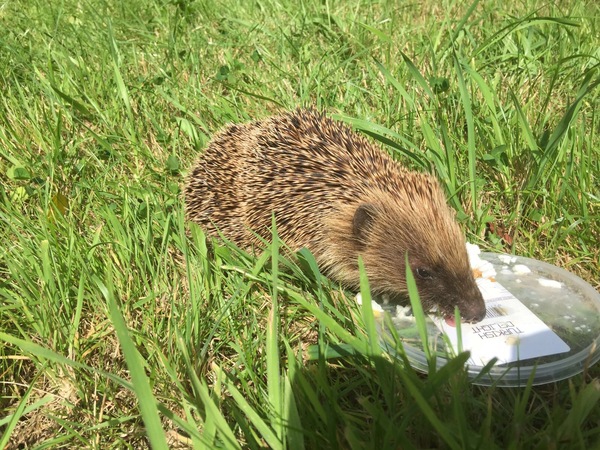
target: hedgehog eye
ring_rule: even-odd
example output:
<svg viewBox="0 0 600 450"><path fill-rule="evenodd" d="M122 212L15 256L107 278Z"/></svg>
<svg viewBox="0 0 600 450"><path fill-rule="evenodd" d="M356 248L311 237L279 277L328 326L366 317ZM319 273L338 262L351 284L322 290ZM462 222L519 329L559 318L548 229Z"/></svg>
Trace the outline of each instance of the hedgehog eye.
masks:
<svg viewBox="0 0 600 450"><path fill-rule="evenodd" d="M433 274L430 270L423 268L416 268L416 270L415 271L417 276L421 279L431 279L433 278Z"/></svg>

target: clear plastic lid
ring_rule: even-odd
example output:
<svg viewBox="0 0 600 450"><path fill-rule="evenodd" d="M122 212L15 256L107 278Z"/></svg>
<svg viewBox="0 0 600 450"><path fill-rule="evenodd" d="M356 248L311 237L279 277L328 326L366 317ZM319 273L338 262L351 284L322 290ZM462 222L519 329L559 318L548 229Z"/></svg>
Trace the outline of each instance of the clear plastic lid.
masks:
<svg viewBox="0 0 600 450"><path fill-rule="evenodd" d="M467 367L469 376L475 384L513 387L526 385L533 373L533 385L557 381L571 377L590 367L600 359L600 293L582 279L565 270L549 264L529 258L491 253L481 253L481 259L490 262L496 270L495 280L528 308L568 345L569 351L501 364L497 363L486 373L482 375L483 365L469 363ZM427 372L428 364L413 318L404 316L393 307L383 306L390 314L398 335L402 338L404 349L412 367ZM443 366L447 361L446 344L441 332L431 319L427 317L428 338L437 354L437 366Z"/></svg>

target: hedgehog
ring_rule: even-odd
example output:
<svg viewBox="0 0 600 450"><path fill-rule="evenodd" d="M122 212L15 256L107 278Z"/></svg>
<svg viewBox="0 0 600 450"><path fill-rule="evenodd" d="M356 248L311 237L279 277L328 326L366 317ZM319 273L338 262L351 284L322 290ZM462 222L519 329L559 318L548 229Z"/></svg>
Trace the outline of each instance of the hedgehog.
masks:
<svg viewBox="0 0 600 450"><path fill-rule="evenodd" d="M323 273L350 290L359 291L359 256L363 262L373 294L398 303L407 301L406 260L413 273L424 310L435 309L449 321L453 319L456 306L465 322L477 322L485 318L486 308L470 267L464 237L437 179L433 175L408 170L392 159L390 155L342 122L336 121L313 109L300 109L250 123L229 125L214 136L191 170L184 187L186 219L198 224L211 236L224 237L247 251L258 248L271 238L273 213L280 238L293 250L305 248L311 251Z"/></svg>

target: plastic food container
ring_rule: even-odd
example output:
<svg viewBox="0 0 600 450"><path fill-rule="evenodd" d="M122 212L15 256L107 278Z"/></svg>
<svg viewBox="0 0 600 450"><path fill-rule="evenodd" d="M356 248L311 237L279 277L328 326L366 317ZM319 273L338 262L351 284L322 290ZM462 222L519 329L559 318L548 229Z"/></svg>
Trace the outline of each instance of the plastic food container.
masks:
<svg viewBox="0 0 600 450"><path fill-rule="evenodd" d="M485 365L469 359L467 368L470 379L476 384L512 387L526 385L533 373L533 384L538 385L557 381L571 377L590 367L600 359L600 293L582 279L565 270L541 261L523 257L491 253L481 253L480 258L491 263L496 271L495 280L533 313L566 345L562 345L559 352L543 356L522 358L509 362L498 361L486 374L480 375ZM404 316L393 306L382 306L390 314L397 333L402 339L405 352L412 366L416 369L426 372L428 368L427 360L415 324L414 317ZM427 322L429 345L436 354L437 366L441 367L448 361L448 339L429 316ZM518 343L518 336L506 336L506 342ZM394 350L390 345L384 344L393 355ZM385 333L383 324L380 333Z"/></svg>

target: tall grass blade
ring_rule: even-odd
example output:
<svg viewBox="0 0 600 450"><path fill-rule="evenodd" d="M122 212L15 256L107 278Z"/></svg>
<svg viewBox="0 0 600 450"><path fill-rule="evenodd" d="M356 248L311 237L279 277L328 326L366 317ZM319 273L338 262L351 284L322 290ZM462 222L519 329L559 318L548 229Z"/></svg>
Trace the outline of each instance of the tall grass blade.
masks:
<svg viewBox="0 0 600 450"><path fill-rule="evenodd" d="M468 182L471 202L474 214L479 215L479 194L476 189L476 168L477 160L475 138L475 129L474 120L470 96L464 79L462 66L455 53L454 60L455 71L457 75L460 94L467 126L468 167L469 173L469 178ZM452 171L455 169L451 167L450 170ZM479 217L475 218L478 222Z"/></svg>
<svg viewBox="0 0 600 450"><path fill-rule="evenodd" d="M129 91L126 86L121 71L121 63L117 44L115 38L111 22L109 20L107 29L110 51L112 58L112 63L114 79L117 86L117 91L125 107L130 127L134 126L134 116L130 98ZM135 139L135 135L130 128L130 138Z"/></svg>
<svg viewBox="0 0 600 450"><path fill-rule="evenodd" d="M474 0L470 5L466 12L465 12L456 26L453 32L448 45L456 45L456 41L460 33L464 29L465 25L479 3L479 0Z"/></svg>
<svg viewBox="0 0 600 450"><path fill-rule="evenodd" d="M416 384L411 377L400 368L397 372L402 381L405 385L407 390L413 398L421 411L427 419L433 428L443 440L444 443L451 449L458 449L462 448L459 443L455 439L451 430L443 421L439 419L431 406L428 398L424 396L424 391L423 387Z"/></svg>
<svg viewBox="0 0 600 450"><path fill-rule="evenodd" d="M577 445L584 449L586 440L582 434L581 427L590 414L594 413L598 408L600 404L600 381L596 379L589 384L583 387L580 392L575 393L572 385L571 388L571 407L565 420L563 420L559 428L559 436L561 436L561 441L571 442L573 446Z"/></svg>
<svg viewBox="0 0 600 450"><path fill-rule="evenodd" d="M581 87L577 93L576 99L570 104L555 129L550 136L546 146L542 150L542 156L536 168L536 172L533 177L529 180L528 188L531 189L537 187L538 183L546 172L546 166L550 164L556 164L558 159L559 144L567 132L581 107L582 102L590 92L594 90L600 83L600 78L591 83L592 78L596 75L597 71L591 69L586 75Z"/></svg>
<svg viewBox="0 0 600 450"><path fill-rule="evenodd" d="M293 377L288 374L283 377L284 389L284 393L285 423L285 435L287 435L287 448L291 450L305 450L305 444L304 435L300 415L291 384Z"/></svg>
<svg viewBox="0 0 600 450"><path fill-rule="evenodd" d="M282 387L279 346L279 336L278 329L280 320L279 317L278 290L279 280L279 239L274 215L272 215L272 239L270 255L271 255L271 284L272 288L271 297L271 306L267 324L266 353L267 359L266 363L268 395L271 407L271 421L272 425L276 431L279 443L283 443L283 437L285 432L282 420L286 415L284 409L284 403L282 393Z"/></svg>
<svg viewBox="0 0 600 450"><path fill-rule="evenodd" d="M13 412L4 417L0 418L0 428L4 428L0 437L0 448L7 448L9 441L14 430L19 421L23 416L32 412L55 399L52 395L47 395L36 401L32 405L26 406L34 389L37 378L34 378L21 398ZM5 409L2 413L6 413Z"/></svg>
<svg viewBox="0 0 600 450"><path fill-rule="evenodd" d="M132 391L134 390L132 383L112 373L97 369L85 364L74 361L60 354L33 342L20 339L6 333L0 331L0 340L13 345L20 349L22 352L30 354L38 358L69 366L75 368L97 373Z"/></svg>
<svg viewBox="0 0 600 450"><path fill-rule="evenodd" d="M150 387L150 383L145 371L145 365L143 360L132 340L123 317L120 311L113 293L111 284L106 285L97 277L93 276L94 281L102 293L108 303L110 319L114 327L122 349L124 357L130 372L133 388L139 403L140 412L145 425L147 435L153 449L163 449L168 450L168 446L166 436L162 426L157 406L157 402ZM109 265L108 268L107 279L110 279L112 274Z"/></svg>
<svg viewBox="0 0 600 450"><path fill-rule="evenodd" d="M428 164L417 146L399 134L385 127L364 120L337 114L332 117L336 118L350 124L360 130L382 143L397 151L401 154L407 157L419 166L424 168L428 167ZM400 142L406 146L404 147L396 142Z"/></svg>
<svg viewBox="0 0 600 450"><path fill-rule="evenodd" d="M260 415L244 396L236 387L226 374L218 366L213 366L213 370L217 376L221 379L224 387L231 396L245 416L249 419L250 422L255 428L259 434L265 441L270 448L275 450L284 448L283 444L273 429L262 419Z"/></svg>
<svg viewBox="0 0 600 450"><path fill-rule="evenodd" d="M212 399L205 381L203 379L199 384L197 394L202 402L206 412L206 418L211 420L216 428L219 432L224 446L228 449L241 450L241 447L234 434L219 408ZM223 381L225 377L215 365L213 368L219 380ZM216 446L216 443L211 444Z"/></svg>
<svg viewBox="0 0 600 450"><path fill-rule="evenodd" d="M429 344L429 340L425 318L425 314L420 300L416 283L409 263L408 254L405 255L406 272L405 272L407 288L414 317L415 317L418 333L422 343L424 352L428 361L430 364L434 357Z"/></svg>
<svg viewBox="0 0 600 450"><path fill-rule="evenodd" d="M374 357L381 355L381 347L379 343L379 335L377 331L371 302L372 300L369 284L367 276L362 258L359 256L358 262L360 277L360 287L362 302L361 309L368 340L369 344L369 356Z"/></svg>

